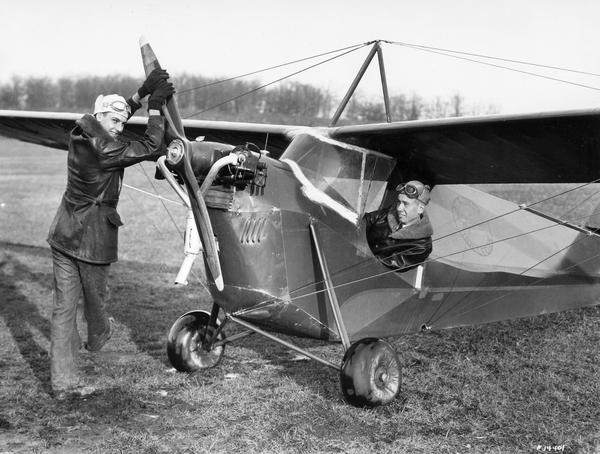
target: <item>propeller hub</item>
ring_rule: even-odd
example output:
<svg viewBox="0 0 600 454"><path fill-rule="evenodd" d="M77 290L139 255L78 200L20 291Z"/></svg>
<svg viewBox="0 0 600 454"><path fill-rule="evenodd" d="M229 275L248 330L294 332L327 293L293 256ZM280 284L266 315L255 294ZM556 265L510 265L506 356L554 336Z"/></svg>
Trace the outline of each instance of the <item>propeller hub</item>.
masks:
<svg viewBox="0 0 600 454"><path fill-rule="evenodd" d="M182 159L184 155L185 147L184 142L180 139L175 139L168 145L167 150L166 159L169 164L173 166L178 164Z"/></svg>

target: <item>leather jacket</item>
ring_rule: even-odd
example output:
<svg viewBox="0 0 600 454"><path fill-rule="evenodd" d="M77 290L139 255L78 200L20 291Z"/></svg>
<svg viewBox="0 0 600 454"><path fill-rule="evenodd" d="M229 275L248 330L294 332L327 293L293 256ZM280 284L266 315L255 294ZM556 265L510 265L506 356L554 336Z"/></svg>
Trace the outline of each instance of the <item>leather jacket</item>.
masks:
<svg viewBox="0 0 600 454"><path fill-rule="evenodd" d="M164 132L164 119L160 116L150 116L143 140L138 141L124 142L112 137L92 115L87 114L75 122L77 126L70 133L68 160L67 186L54 220L50 228L47 242L54 248L76 259L95 264L106 264L117 261L118 237L118 228L123 224L116 209L120 194L124 168L145 160L155 161L167 151L163 142Z"/></svg>
<svg viewBox="0 0 600 454"><path fill-rule="evenodd" d="M432 238L433 230L427 214L423 213L419 221L401 228L393 232L388 218L395 215L395 207L392 207L365 214L367 241L373 253L388 267L409 269L425 261L432 251ZM392 224L398 224L396 218Z"/></svg>

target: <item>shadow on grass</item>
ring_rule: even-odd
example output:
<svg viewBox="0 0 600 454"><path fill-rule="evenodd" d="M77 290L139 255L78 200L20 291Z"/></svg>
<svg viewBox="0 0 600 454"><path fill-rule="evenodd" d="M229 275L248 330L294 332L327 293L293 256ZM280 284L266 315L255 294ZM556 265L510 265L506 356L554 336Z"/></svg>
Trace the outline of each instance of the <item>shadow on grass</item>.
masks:
<svg viewBox="0 0 600 454"><path fill-rule="evenodd" d="M195 308L210 308L199 286L186 288L175 287L170 282L177 271L159 264L124 261L112 265L109 278L110 298L107 304L108 313L120 324L125 326L136 349L166 363L166 336L171 325L182 313ZM0 315L4 320L21 354L41 383L49 389L49 361L48 352L36 343L33 330L37 330L50 341L50 320L41 314L40 308L47 304L50 312L52 301L52 262L50 249L0 241L0 294ZM80 332L85 327L79 326Z"/></svg>
<svg viewBox="0 0 600 454"><path fill-rule="evenodd" d="M24 282L29 286L40 286L51 295L52 274L45 272L34 272L9 253L5 254L0 264L0 292L3 296L0 300L0 314L24 360L29 364L29 369L36 377L46 391L50 391L50 377L48 352L36 342L32 327L36 327L46 339L50 339L50 321L42 316L33 299L21 290L17 283Z"/></svg>
<svg viewBox="0 0 600 454"><path fill-rule="evenodd" d="M135 343L137 349L166 364L168 363L166 355L166 342L168 331L177 318L189 310L200 309L210 310L210 296L199 286L191 286L185 287L175 286L172 282L177 270L157 264L125 261L114 264L111 268L111 276L109 280L111 291L111 297L108 306L109 313L119 322L128 327L131 341Z"/></svg>

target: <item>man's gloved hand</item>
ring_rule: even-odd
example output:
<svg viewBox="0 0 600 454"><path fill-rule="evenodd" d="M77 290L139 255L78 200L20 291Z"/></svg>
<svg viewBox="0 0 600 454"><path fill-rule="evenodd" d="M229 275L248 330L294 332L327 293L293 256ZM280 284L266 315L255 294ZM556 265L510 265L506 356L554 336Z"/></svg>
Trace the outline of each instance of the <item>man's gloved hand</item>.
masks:
<svg viewBox="0 0 600 454"><path fill-rule="evenodd" d="M163 69L157 68L152 71L148 76L142 85L137 92L141 100L142 99L149 94L153 93L156 88L160 82L165 81L170 77L167 71Z"/></svg>
<svg viewBox="0 0 600 454"><path fill-rule="evenodd" d="M148 109L161 110L162 106L167 99L175 93L175 90L173 84L162 79L157 85L151 95L148 101Z"/></svg>

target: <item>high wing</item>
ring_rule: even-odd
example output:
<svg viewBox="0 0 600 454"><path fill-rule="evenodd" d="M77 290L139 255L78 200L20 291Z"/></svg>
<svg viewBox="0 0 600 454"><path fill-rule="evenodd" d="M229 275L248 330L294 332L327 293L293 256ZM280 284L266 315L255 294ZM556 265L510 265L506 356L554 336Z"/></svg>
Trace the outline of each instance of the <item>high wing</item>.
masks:
<svg viewBox="0 0 600 454"><path fill-rule="evenodd" d="M273 157L277 157L281 155L290 141L287 134L298 126L216 121L191 120L182 120L188 138L192 140L202 136L205 140L232 144L236 145L251 142L262 148L269 150ZM81 118L82 114L76 113L43 112L29 111L0 110L0 135L17 139L22 141L60 149L68 149L69 132L74 128L76 119ZM134 116L127 122L123 135L127 139L135 139L143 136L147 122L147 118Z"/></svg>
<svg viewBox="0 0 600 454"><path fill-rule="evenodd" d="M338 140L381 152L395 158L398 164L393 179L400 181L419 179L432 184L539 183L570 183L595 181L600 175L600 109L554 112L519 115L497 115L397 122L391 123L320 128L320 132ZM260 147L268 150L273 158L279 158L291 140L290 133L301 127L297 126L198 120L184 120L185 131L190 140L203 136L205 140L234 144L254 143ZM68 134L81 114L0 110L0 134L28 142L64 149L68 148ZM147 119L142 117L133 117L126 126L125 137L132 139L143 135Z"/></svg>
<svg viewBox="0 0 600 454"><path fill-rule="evenodd" d="M397 159L398 181L417 179L433 184L538 183L566 183L589 182L600 178L600 109L556 112L521 115L494 115L478 117L467 117L339 127L328 131L333 138L384 153Z"/></svg>

